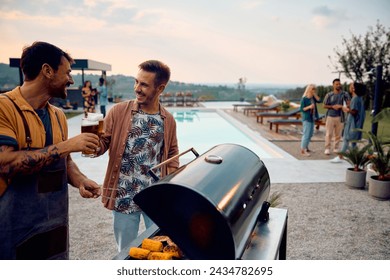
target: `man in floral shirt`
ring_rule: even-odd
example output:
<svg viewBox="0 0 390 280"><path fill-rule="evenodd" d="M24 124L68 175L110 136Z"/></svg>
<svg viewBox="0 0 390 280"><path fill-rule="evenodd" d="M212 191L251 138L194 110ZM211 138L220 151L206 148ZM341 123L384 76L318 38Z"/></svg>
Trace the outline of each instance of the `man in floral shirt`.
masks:
<svg viewBox="0 0 390 280"><path fill-rule="evenodd" d="M178 147L176 131L176 123L173 117L159 102L159 96L164 90L170 78L170 68L160 61L150 60L139 64L139 71L135 79L134 90L137 99L118 103L108 113L104 123L104 133L100 140L100 155L109 150L109 161L105 180L103 186L103 193L102 200L105 207L113 211L113 223L115 237L119 251L125 249L138 235L141 214L144 219L147 228L153 223L139 208L133 201L134 196L152 183L152 179L148 172L150 168L178 154ZM178 168L179 163L176 158L155 172L157 176L162 177Z"/></svg>

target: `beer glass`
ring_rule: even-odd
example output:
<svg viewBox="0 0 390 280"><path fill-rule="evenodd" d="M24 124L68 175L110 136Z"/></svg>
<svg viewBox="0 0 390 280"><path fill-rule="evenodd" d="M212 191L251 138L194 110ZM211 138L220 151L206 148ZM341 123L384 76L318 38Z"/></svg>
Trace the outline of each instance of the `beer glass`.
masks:
<svg viewBox="0 0 390 280"><path fill-rule="evenodd" d="M88 113L87 117L82 119L81 129L81 133L91 133L95 134L100 137L103 133L103 114L89 113ZM83 151L82 154L83 157L95 157L97 156L96 152L88 153Z"/></svg>

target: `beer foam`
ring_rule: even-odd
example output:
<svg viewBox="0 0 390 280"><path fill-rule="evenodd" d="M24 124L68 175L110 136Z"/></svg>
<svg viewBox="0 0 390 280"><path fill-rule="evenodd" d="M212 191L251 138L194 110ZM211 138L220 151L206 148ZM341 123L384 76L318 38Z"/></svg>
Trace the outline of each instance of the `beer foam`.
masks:
<svg viewBox="0 0 390 280"><path fill-rule="evenodd" d="M94 122L101 120L103 120L103 114L97 113L88 113L87 118L90 121L96 121Z"/></svg>
<svg viewBox="0 0 390 280"><path fill-rule="evenodd" d="M81 125L84 126L89 126L98 125L99 123L99 121L92 121L87 118L83 118L82 121Z"/></svg>

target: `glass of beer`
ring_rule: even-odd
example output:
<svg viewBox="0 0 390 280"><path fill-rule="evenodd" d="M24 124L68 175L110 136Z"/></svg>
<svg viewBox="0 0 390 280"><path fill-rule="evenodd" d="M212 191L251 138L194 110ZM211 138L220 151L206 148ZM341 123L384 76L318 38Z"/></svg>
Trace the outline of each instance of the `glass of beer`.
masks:
<svg viewBox="0 0 390 280"><path fill-rule="evenodd" d="M81 133L91 133L95 134L100 137L103 133L103 114L89 113L88 113L87 117L82 119L81 129ZM88 157L95 157L97 156L96 152L88 153L87 153L83 151L81 156Z"/></svg>

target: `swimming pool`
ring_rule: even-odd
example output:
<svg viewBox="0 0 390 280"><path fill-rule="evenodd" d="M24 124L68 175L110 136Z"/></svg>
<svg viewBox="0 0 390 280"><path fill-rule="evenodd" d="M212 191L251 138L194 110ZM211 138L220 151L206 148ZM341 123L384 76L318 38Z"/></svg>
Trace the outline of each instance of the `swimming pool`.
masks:
<svg viewBox="0 0 390 280"><path fill-rule="evenodd" d="M177 131L180 153L190 148L194 148L201 155L216 145L228 143L239 144L251 150L258 155L261 159L266 158L284 158L289 156L285 152L230 116L222 110L218 109L201 109L168 108L176 119L177 127ZM191 154L182 155L181 161L187 161Z"/></svg>

